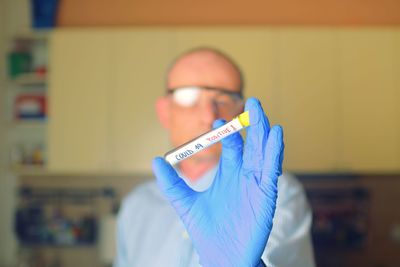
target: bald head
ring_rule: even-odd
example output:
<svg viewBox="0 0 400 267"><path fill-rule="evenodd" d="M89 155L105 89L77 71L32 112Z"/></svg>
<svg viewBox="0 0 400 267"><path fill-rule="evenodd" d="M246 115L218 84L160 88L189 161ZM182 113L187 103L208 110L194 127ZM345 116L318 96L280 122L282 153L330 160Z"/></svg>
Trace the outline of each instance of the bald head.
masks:
<svg viewBox="0 0 400 267"><path fill-rule="evenodd" d="M223 87L234 91L241 92L243 88L243 79L241 70L235 62L229 57L223 53L215 49L209 48L196 48L179 56L179 57L174 60L167 74L167 88L174 88L184 86L200 86Z"/></svg>

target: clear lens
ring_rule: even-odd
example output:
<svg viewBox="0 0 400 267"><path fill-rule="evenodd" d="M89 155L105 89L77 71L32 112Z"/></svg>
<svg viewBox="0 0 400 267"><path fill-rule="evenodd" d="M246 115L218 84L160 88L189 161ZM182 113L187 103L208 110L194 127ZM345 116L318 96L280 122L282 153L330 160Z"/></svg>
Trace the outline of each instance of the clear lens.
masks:
<svg viewBox="0 0 400 267"><path fill-rule="evenodd" d="M195 105L199 98L200 92L200 88L196 87L184 87L173 91L173 100L178 104L185 107L190 107Z"/></svg>
<svg viewBox="0 0 400 267"><path fill-rule="evenodd" d="M188 86L172 89L170 91L174 102L178 105L182 107L191 108L195 107L199 101L211 101L216 109L222 115L230 114L234 114L238 113L242 103L242 99L238 94L225 92L227 90L216 88L206 87ZM208 96L201 100L201 96L200 92L203 90L206 90L210 92L215 92L208 95Z"/></svg>

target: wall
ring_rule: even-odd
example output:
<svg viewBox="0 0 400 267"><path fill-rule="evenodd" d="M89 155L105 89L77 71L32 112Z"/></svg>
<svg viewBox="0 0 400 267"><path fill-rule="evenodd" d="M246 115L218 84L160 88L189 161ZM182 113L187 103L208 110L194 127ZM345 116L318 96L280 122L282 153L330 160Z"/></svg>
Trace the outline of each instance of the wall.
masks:
<svg viewBox="0 0 400 267"><path fill-rule="evenodd" d="M137 0L63 0L60 7L59 26L66 26L154 25L193 25L238 24L242 25L246 24L291 25L400 25L400 1L394 0L313 0L302 1L294 0L282 0L278 1L268 0L254 0L240 1L225 0L213 1L209 0L203 1L172 0L168 1L156 0L141 1Z"/></svg>

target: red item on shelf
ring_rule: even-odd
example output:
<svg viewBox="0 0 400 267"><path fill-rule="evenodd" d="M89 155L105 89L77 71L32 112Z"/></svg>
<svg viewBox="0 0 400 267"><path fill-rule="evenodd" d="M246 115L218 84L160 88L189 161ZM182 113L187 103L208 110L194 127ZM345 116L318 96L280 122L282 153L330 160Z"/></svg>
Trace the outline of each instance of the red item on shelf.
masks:
<svg viewBox="0 0 400 267"><path fill-rule="evenodd" d="M14 107L14 111L15 119L41 119L45 118L47 113L46 96L38 94L23 94L16 97Z"/></svg>
<svg viewBox="0 0 400 267"><path fill-rule="evenodd" d="M36 71L36 73L39 77L44 78L46 76L47 70L46 66L44 66L36 68L35 73Z"/></svg>

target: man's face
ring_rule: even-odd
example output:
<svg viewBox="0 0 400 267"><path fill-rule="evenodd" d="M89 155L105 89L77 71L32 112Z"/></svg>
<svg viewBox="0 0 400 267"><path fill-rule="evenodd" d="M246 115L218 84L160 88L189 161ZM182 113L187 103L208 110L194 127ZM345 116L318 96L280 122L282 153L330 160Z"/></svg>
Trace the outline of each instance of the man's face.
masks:
<svg viewBox="0 0 400 267"><path fill-rule="evenodd" d="M191 55L178 61L170 72L168 82L168 88L171 93L167 96L169 103L169 124L168 128L172 144L176 147L210 130L214 121L219 118L229 121L243 110L243 101L237 95L240 91L240 81L239 74L235 68L227 61L213 54L207 53L201 54ZM189 159L197 164L213 165L218 162L222 147L218 144L206 149Z"/></svg>

